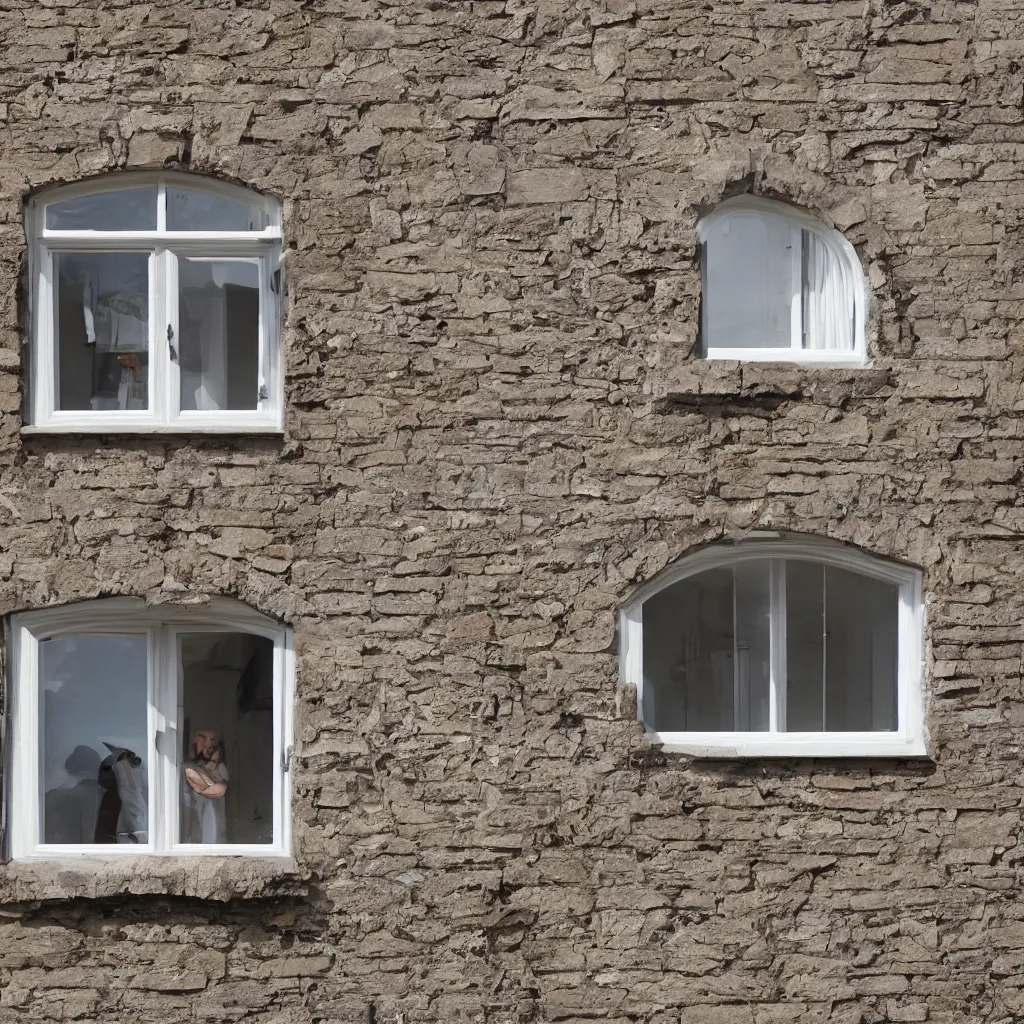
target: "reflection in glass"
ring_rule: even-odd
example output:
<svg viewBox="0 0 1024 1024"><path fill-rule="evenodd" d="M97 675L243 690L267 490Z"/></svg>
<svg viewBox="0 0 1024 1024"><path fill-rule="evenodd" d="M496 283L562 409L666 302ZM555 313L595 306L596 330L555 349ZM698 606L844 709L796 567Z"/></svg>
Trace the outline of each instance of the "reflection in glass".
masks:
<svg viewBox="0 0 1024 1024"><path fill-rule="evenodd" d="M736 673L734 681L736 708L736 728L741 731L767 731L770 727L770 673L771 653L770 642L771 582L770 562L766 560L739 562L734 568L736 652Z"/></svg>
<svg viewBox="0 0 1024 1024"><path fill-rule="evenodd" d="M40 722L43 842L50 844L148 843L147 720L147 641L145 636L77 636L43 641L40 645Z"/></svg>
<svg viewBox="0 0 1024 1024"><path fill-rule="evenodd" d="M259 369L259 265L254 261L180 258L179 263L180 310L180 409L185 410L253 410L258 407Z"/></svg>
<svg viewBox="0 0 1024 1024"><path fill-rule="evenodd" d="M825 571L826 643L825 676L825 729L829 731L895 731L898 727L898 648L899 588L894 584L829 566Z"/></svg>
<svg viewBox="0 0 1024 1024"><path fill-rule="evenodd" d="M157 230L157 187L144 187L90 194L52 203L46 207L45 223L46 229L55 230L138 231Z"/></svg>
<svg viewBox="0 0 1024 1024"><path fill-rule="evenodd" d="M784 219L753 212L740 212L724 218L714 226L706 243L704 300L706 305L707 344L719 348L790 348L791 330L794 297L801 294L800 263L800 231Z"/></svg>
<svg viewBox="0 0 1024 1024"><path fill-rule="evenodd" d="M770 731L772 620L777 616L779 686L786 685L778 730L791 733L896 731L899 724L899 585L809 559L747 559L734 565L700 572L667 587L644 602L642 611L643 651L642 720L658 731ZM773 599L773 563L780 588Z"/></svg>
<svg viewBox="0 0 1024 1024"><path fill-rule="evenodd" d="M264 211L259 207L232 201L219 196L182 188L168 188L166 193L167 199L167 229L171 231L259 231L266 227Z"/></svg>
<svg viewBox="0 0 1024 1024"><path fill-rule="evenodd" d="M57 364L57 408L61 410L145 410L148 406L149 323L149 253L54 253L53 313Z"/></svg>
<svg viewBox="0 0 1024 1024"><path fill-rule="evenodd" d="M684 579L650 598L643 606L643 719L657 729L668 731L767 731L769 726L770 612L770 562L758 559L731 567L709 570Z"/></svg>
<svg viewBox="0 0 1024 1024"><path fill-rule="evenodd" d="M817 732L824 730L824 651L825 637L824 592L825 567L818 563L800 560L786 561L786 627L787 675L786 732L808 731Z"/></svg>
<svg viewBox="0 0 1024 1024"><path fill-rule="evenodd" d="M793 560L786 563L787 731L891 731L897 729L899 586L861 574L806 561Z"/></svg>
<svg viewBox="0 0 1024 1024"><path fill-rule="evenodd" d="M273 641L246 633L210 632L180 635L179 640L181 679L179 726L184 742L181 776L180 841L186 843L272 844L273 840Z"/></svg>

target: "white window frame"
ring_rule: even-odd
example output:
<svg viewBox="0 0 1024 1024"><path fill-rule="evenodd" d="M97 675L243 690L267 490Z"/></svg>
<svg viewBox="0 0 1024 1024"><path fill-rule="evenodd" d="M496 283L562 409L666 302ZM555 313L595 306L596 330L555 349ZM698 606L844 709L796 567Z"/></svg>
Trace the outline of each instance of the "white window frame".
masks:
<svg viewBox="0 0 1024 1024"><path fill-rule="evenodd" d="M30 253L30 380L27 433L282 433L284 400L281 330L283 278L281 209L277 201L253 191L195 175L168 173L117 173L89 181L50 189L30 199L25 213ZM149 410L58 410L58 362L53 318L54 252L149 252ZM180 410L180 362L171 356L179 344L178 257L195 257L211 259L254 261L260 266L260 343L257 408L250 410ZM155 231L56 230L45 227L45 207L68 199L149 186L157 188L157 227ZM261 231L170 231L166 229L167 190L185 188L261 209L267 226Z"/></svg>
<svg viewBox="0 0 1024 1024"><path fill-rule="evenodd" d="M10 623L12 683L9 840L11 859L114 858L129 856L194 856L289 857L291 850L290 754L292 745L295 661L290 631L238 602L220 597L200 606L149 606L136 598L107 598L45 610L15 614ZM147 844L45 844L41 835L42 782L40 768L39 644L47 639L81 635L146 635L148 639L148 749L146 753L148 778L149 840ZM186 844L178 842L179 824L181 728L178 716L179 668L178 635L227 631L247 632L273 640L273 762L275 766L273 797L273 844Z"/></svg>
<svg viewBox="0 0 1024 1024"><path fill-rule="evenodd" d="M783 203L751 195L742 195L724 201L698 223L698 236L701 246L702 296L701 332L704 356L708 360L726 359L748 362L791 362L820 365L851 366L867 365L865 324L868 310L868 292L867 283L860 261L852 244L838 231L829 228L811 214ZM792 297L790 343L786 348L755 348L710 344L707 297L708 291L706 250L712 230L722 221L740 212L753 213L785 221L789 224L793 240L790 251L794 266L794 280L801 280L801 292ZM843 272L847 311L843 313L853 317L853 348L848 351L803 349L804 292L803 288L802 235L804 231L814 234L829 248Z"/></svg>
<svg viewBox="0 0 1024 1024"><path fill-rule="evenodd" d="M637 591L620 612L620 683L636 687L638 716L649 739L670 751L706 757L909 757L928 755L922 683L924 619L921 573L917 569L884 560L849 547L815 540L758 539L709 546L675 563ZM658 731L643 721L643 603L667 587L709 569L729 567L755 559L773 559L772 585L769 732L714 732ZM897 731L784 732L786 687L780 683L785 679L785 573L778 570L785 558L804 560L869 576L898 586Z"/></svg>

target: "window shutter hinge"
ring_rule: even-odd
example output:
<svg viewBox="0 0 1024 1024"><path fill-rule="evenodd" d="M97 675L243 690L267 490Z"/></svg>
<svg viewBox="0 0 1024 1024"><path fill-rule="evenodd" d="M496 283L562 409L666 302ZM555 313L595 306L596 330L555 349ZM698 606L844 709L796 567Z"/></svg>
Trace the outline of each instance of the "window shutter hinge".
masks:
<svg viewBox="0 0 1024 1024"><path fill-rule="evenodd" d="M290 772L291 761L292 757L292 746L288 746L282 753L281 758L281 770L286 773Z"/></svg>

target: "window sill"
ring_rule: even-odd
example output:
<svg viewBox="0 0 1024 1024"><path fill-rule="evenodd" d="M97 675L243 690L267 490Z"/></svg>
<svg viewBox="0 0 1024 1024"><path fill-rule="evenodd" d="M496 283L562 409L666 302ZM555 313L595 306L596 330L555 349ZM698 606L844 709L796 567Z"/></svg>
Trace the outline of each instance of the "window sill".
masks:
<svg viewBox="0 0 1024 1024"><path fill-rule="evenodd" d="M832 367L858 367L867 368L871 365L860 352L845 353L823 350L798 351L790 349L713 349L708 350L705 359L709 361L719 361L726 360L744 363L777 363L802 366Z"/></svg>
<svg viewBox="0 0 1024 1024"><path fill-rule="evenodd" d="M925 741L920 738L874 732L821 734L815 733L770 734L766 733L696 733L647 731L647 738L668 753L679 753L702 759L789 758L925 758L929 756Z"/></svg>
<svg viewBox="0 0 1024 1024"><path fill-rule="evenodd" d="M285 856L252 858L208 856L162 857L66 857L50 859L37 858L12 861L0 867L0 904L57 899L98 899L121 895L148 895L177 896L219 901L306 894L308 873L299 869L293 859Z"/></svg>
<svg viewBox="0 0 1024 1024"><path fill-rule="evenodd" d="M190 436L201 435L240 435L283 436L284 430L283 425L264 422L249 424L238 423L210 424L183 422L171 424L123 425L107 421L103 423L83 423L52 425L22 425L20 432L22 436L128 435L135 436L164 435Z"/></svg>

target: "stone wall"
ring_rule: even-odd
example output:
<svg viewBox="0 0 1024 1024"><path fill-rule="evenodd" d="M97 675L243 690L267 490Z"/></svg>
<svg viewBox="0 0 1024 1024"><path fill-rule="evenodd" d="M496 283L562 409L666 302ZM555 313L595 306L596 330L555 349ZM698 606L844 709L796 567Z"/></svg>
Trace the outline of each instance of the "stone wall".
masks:
<svg viewBox="0 0 1024 1024"><path fill-rule="evenodd" d="M0 1021L251 1021L298 1024L600 1021L685 1024L1008 1022L1024 1015L1021 813L1021 415L1024 399L1024 290L1018 270L1024 233L1024 9L1009 0L922 3L635 0L151 0L6 0L0 13L0 612L110 595L232 594L293 627L298 651L295 828L300 875L284 886L215 878L163 894L140 885L83 892L59 875L26 890L13 866L0 869ZM21 437L27 280L22 204L34 189L116 168L186 168L269 191L284 200L289 290L285 439ZM617 683L616 610L638 585L697 544L767 526L825 535L921 565L926 580L929 761L690 762L648 746ZM745 190L797 202L845 231L871 279L870 369L840 371L701 363L696 354L700 280L694 224L721 198Z"/></svg>

